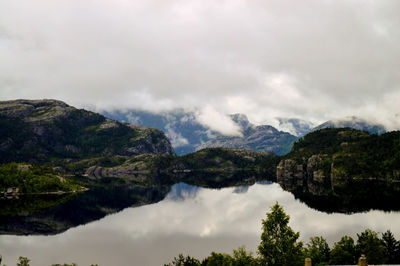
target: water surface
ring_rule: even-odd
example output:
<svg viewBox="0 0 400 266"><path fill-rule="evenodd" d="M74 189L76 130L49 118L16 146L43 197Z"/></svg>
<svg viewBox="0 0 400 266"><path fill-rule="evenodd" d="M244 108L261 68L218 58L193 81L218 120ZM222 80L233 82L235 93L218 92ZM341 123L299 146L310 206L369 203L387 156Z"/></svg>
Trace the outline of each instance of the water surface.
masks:
<svg viewBox="0 0 400 266"><path fill-rule="evenodd" d="M231 253L232 249L244 244L248 250L256 251L261 232L261 219L266 218L265 214L275 202L279 202L290 216L290 225L296 231L300 231L301 240L307 241L311 236L323 235L331 245L345 235L354 236L367 228L380 232L390 229L398 240L400 236L400 212L385 212L376 210L348 215L339 213L330 214L310 208L305 204L294 198L293 194L284 190L276 183L265 182L247 186L213 189L202 188L181 183L174 185L164 199L156 203L135 207L126 208L121 211L83 225L73 227L62 233L48 236L38 235L23 236L7 235L0 236L0 253L4 256L3 263L14 266L18 257L22 255L31 259L31 265L50 265L54 263L78 263L78 265L89 265L94 262L103 265L162 265L169 262L180 253L188 254L200 258L207 256L211 251ZM68 214L74 216L73 211Z"/></svg>

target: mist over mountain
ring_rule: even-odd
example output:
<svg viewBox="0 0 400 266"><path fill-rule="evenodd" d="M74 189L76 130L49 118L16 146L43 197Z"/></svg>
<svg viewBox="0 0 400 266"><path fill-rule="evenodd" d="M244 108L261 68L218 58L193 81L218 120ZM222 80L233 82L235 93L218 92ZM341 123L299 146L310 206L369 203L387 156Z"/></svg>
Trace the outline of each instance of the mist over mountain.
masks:
<svg viewBox="0 0 400 266"><path fill-rule="evenodd" d="M278 120L279 124L279 129L283 131L288 132L298 137L301 137L305 135L311 131L314 126L312 122L300 119L294 118L275 118Z"/></svg>
<svg viewBox="0 0 400 266"><path fill-rule="evenodd" d="M214 147L237 148L251 149L255 151L266 151L278 154L283 154L289 152L291 146L297 137L286 132L280 131L269 125L256 126L249 121L246 115L242 114L234 114L227 116L239 129L240 135L225 135L218 131L203 124L197 113L181 109L177 109L172 111L157 114L145 111L136 110L124 111L117 110L112 112L101 112L107 117L123 122L127 122L144 126L157 128L165 132L171 143L177 155L181 155L196 151L205 148ZM293 128L301 133L302 128L297 128L296 125L301 123L294 123Z"/></svg>
<svg viewBox="0 0 400 266"><path fill-rule="evenodd" d="M351 116L349 117L345 117L343 118L330 120L312 129L312 131L314 131L325 128L350 128L364 131L368 132L372 134L382 134L386 132L387 131L383 125L378 123L361 118L355 116Z"/></svg>
<svg viewBox="0 0 400 266"><path fill-rule="evenodd" d="M250 149L257 151L271 152L281 156L289 152L293 144L297 139L297 137L286 132L280 131L269 125L263 125L257 126L249 122L246 116L242 114L234 114L230 116L234 122L241 127L242 136L226 136L220 135L197 147L197 150L214 147L235 148Z"/></svg>

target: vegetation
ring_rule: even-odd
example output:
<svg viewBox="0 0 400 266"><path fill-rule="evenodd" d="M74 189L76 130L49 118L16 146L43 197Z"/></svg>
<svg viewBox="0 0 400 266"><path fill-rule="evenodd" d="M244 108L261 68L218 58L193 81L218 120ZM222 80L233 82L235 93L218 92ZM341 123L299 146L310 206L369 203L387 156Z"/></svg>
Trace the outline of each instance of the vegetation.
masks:
<svg viewBox="0 0 400 266"><path fill-rule="evenodd" d="M368 179L372 178L387 179L395 179L400 180L400 131L389 132L381 135L372 135L366 132L347 128L336 129L330 128L326 128L310 133L295 143L291 152L282 158L285 159L292 159L298 164L307 165L307 160L314 155L321 155L324 160L320 165L320 168L324 173L326 177L331 175L355 179Z"/></svg>
<svg viewBox="0 0 400 266"><path fill-rule="evenodd" d="M267 213L267 218L261 222L263 229L261 237L261 241L258 247L258 257L253 257L252 253L245 250L243 246L233 251L233 255L213 252L201 261L190 256L185 256L181 254L170 263L164 265L173 266L226 265L232 266L241 265L278 265L283 266L304 265L304 258L311 258L313 265L347 265L356 264L357 259L363 254L367 257L369 263L374 264L394 264L400 262L400 242L395 239L392 233L388 231L382 234L380 239L377 232L367 229L356 236L358 237L356 244L351 236L343 236L340 241L336 242L331 250L326 240L321 236L311 237L309 242L304 246L302 242L298 241L299 233L292 230L288 225L289 221L289 217L278 203L271 207L271 212Z"/></svg>
<svg viewBox="0 0 400 266"><path fill-rule="evenodd" d="M33 193L67 191L81 190L82 187L68 180L63 178L53 169L47 166L41 165L20 164L14 163L9 163L0 165L0 196L2 191L4 194L8 189L12 189L11 193Z"/></svg>
<svg viewBox="0 0 400 266"><path fill-rule="evenodd" d="M213 252L207 257L202 260L181 254L165 266L217 266L221 265L234 266L279 265L283 266L304 265L304 258L311 258L313 265L333 265L356 264L357 259L363 254L367 257L369 263L374 264L395 264L400 262L400 242L394 238L393 234L389 231L383 233L381 239L377 233L369 229L357 235L357 243L349 236L343 236L331 249L326 241L322 236L312 237L306 245L299 241L299 233L292 230L289 225L289 217L278 203L271 206L271 211L267 214L267 218L262 221L262 229L261 241L258 247L258 256L254 257L252 253L248 251L242 246L234 250L232 254ZM29 266L30 260L25 257L20 257L17 264L23 266ZM73 262L72 264L52 264L52 266L78 266ZM0 264L2 258L0 254Z"/></svg>
<svg viewBox="0 0 400 266"><path fill-rule="evenodd" d="M0 102L0 163L19 162L42 163L51 163L55 160L70 158L75 159L81 159L114 155L134 155L147 152L152 153L174 154L171 146L164 134L159 130L126 124L107 119L102 115L69 106L62 102L51 100L34 101L22 100Z"/></svg>
<svg viewBox="0 0 400 266"><path fill-rule="evenodd" d="M300 235L299 232L295 233L288 225L290 217L286 214L281 206L277 203L271 207L271 212L267 214L267 219L263 220L262 223L263 231L261 237L261 242L258 248L258 251L263 265L302 265L302 243L297 241Z"/></svg>

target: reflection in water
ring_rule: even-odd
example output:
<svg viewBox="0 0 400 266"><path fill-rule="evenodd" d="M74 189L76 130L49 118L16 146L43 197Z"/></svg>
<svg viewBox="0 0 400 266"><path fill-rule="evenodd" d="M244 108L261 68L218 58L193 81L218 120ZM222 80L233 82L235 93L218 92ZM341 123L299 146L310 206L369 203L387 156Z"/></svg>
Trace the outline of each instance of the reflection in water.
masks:
<svg viewBox="0 0 400 266"><path fill-rule="evenodd" d="M130 207L153 203L162 200L169 191L169 187L149 187L149 188L134 186L113 186L109 188L105 187L96 187L82 194L48 195L25 197L18 200L7 200L0 201L0 233L5 234L16 234L20 235L35 234L56 234L65 231L70 228L96 220L98 220L109 214L117 212L125 208Z"/></svg>
<svg viewBox="0 0 400 266"><path fill-rule="evenodd" d="M271 205L278 201L290 216L290 224L294 230L300 231L302 240L307 241L310 236L323 235L331 244L344 235L354 236L368 227L380 233L390 229L398 240L400 236L400 212L371 211L349 215L343 214L329 214L315 210L295 199L291 193L285 191L277 184L257 184L248 187L247 193L235 193L236 188L211 189L199 188L183 184L174 185L164 200L154 204L131 208L107 216L95 222L73 228L61 234L50 236L0 236L0 249L7 265L13 265L20 254L29 257L32 261L32 265L50 265L54 263L75 262L79 265L89 265L94 262L103 265L161 265L170 261L181 252L201 258L207 256L211 251L228 252L241 245L255 251L260 240L261 228L261 221Z"/></svg>
<svg viewBox="0 0 400 266"><path fill-rule="evenodd" d="M306 203L310 207L314 208L321 211L332 213L332 212L353 213L367 211L374 209L388 211L400 211L400 183L394 182L389 182L378 180L334 180L333 183L330 179L324 180L318 180L289 178L287 179L279 179L278 182L284 189L293 193L295 197Z"/></svg>

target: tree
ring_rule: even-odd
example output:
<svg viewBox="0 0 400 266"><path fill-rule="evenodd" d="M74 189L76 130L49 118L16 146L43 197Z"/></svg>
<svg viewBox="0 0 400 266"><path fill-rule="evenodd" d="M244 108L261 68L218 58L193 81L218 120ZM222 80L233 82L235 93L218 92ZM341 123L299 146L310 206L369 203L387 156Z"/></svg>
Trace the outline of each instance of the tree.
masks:
<svg viewBox="0 0 400 266"><path fill-rule="evenodd" d="M394 237L391 231L389 230L382 234L383 245L385 246L385 251L386 263L392 264L400 262L400 243Z"/></svg>
<svg viewBox="0 0 400 266"><path fill-rule="evenodd" d="M302 242L297 242L299 235L298 231L295 233L288 225L290 217L286 214L281 206L277 203L271 207L271 212L266 214L268 219L262 220L262 227L263 231L261 237L261 242L258 248L258 252L261 257L261 261L263 265L303 265Z"/></svg>
<svg viewBox="0 0 400 266"><path fill-rule="evenodd" d="M26 257L24 257L20 256L17 263L17 266L29 266L29 264L30 260Z"/></svg>
<svg viewBox="0 0 400 266"><path fill-rule="evenodd" d="M331 250L330 257L330 264L356 264L356 253L355 246L353 238L352 238L348 236L343 236L339 242L335 243L333 249Z"/></svg>
<svg viewBox="0 0 400 266"><path fill-rule="evenodd" d="M311 236L309 244L308 242L305 251L305 253L308 258L311 258L313 266L314 265L320 265L327 264L329 261L329 255L330 251L329 246L325 239L321 236L316 236L318 237L312 237Z"/></svg>
<svg viewBox="0 0 400 266"><path fill-rule="evenodd" d="M210 256L205 259L202 263L202 265L209 266L233 266L233 258L228 254L212 252Z"/></svg>
<svg viewBox="0 0 400 266"><path fill-rule="evenodd" d="M189 256L184 257L184 255L183 254L179 254L178 259L176 256L174 259L172 262L173 263L165 264L165 266L199 266L201 265L199 260L196 259Z"/></svg>
<svg viewBox="0 0 400 266"><path fill-rule="evenodd" d="M233 253L233 266L248 266L257 265L257 262L255 258L253 258L252 252L247 252L244 246L240 246L236 251L234 248Z"/></svg>
<svg viewBox="0 0 400 266"><path fill-rule="evenodd" d="M373 264L384 263L385 261L385 248L383 240L379 238L377 232L367 229L360 234L357 234L358 238L356 247L357 255L365 254L367 258L369 263Z"/></svg>

